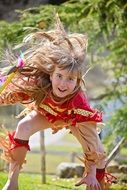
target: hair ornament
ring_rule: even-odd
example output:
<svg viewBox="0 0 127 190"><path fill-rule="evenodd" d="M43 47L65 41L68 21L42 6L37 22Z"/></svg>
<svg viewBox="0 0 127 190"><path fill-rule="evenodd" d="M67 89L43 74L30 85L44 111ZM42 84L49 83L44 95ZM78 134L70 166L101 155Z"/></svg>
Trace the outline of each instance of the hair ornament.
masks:
<svg viewBox="0 0 127 190"><path fill-rule="evenodd" d="M23 68L25 65L24 60L24 56L22 52L21 53L21 54L18 58L18 62L16 66L18 68Z"/></svg>

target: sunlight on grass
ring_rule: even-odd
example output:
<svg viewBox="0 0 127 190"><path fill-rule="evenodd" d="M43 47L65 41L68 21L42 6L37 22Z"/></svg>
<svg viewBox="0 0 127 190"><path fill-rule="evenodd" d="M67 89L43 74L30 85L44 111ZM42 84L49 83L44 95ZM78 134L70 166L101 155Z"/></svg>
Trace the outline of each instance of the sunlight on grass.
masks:
<svg viewBox="0 0 127 190"><path fill-rule="evenodd" d="M59 179L55 177L51 176L47 176L46 178L47 182L46 184L42 184L41 181L41 175L27 174L20 174L19 183L19 185L20 189L25 190L52 190L50 189L57 190L77 190L77 189L76 187L75 189L75 184L78 179L77 178L69 179ZM0 173L0 188L1 190L6 180L5 179L7 178L7 174L3 173ZM84 187L79 187L81 188L78 188L78 190L84 190Z"/></svg>
<svg viewBox="0 0 127 190"><path fill-rule="evenodd" d="M75 183L80 179L75 178L67 179L61 179L57 178L54 176L46 176L46 184L42 184L41 181L41 175L35 174L25 174L21 173L19 179L19 188L22 190L52 190L50 189L57 190L85 190L84 186L76 187L75 188ZM125 184L115 184L110 187L110 190L127 190L127 185ZM1 190L6 181L7 177L7 173L0 172L0 188Z"/></svg>

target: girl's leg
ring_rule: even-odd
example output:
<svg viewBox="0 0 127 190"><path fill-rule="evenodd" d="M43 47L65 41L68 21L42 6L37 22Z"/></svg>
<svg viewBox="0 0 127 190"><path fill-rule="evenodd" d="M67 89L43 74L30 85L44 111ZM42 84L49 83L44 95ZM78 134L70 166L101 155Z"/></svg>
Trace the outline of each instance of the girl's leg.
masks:
<svg viewBox="0 0 127 190"><path fill-rule="evenodd" d="M41 114L35 111L33 111L25 117L19 122L17 127L16 130L13 141L15 142L13 143L12 144L11 155L12 159L9 169L9 173L7 182L3 188L3 190L18 190L18 179L19 173L23 163L24 163L26 155L28 148L28 143L29 137L38 131L45 129L50 127L51 125Z"/></svg>

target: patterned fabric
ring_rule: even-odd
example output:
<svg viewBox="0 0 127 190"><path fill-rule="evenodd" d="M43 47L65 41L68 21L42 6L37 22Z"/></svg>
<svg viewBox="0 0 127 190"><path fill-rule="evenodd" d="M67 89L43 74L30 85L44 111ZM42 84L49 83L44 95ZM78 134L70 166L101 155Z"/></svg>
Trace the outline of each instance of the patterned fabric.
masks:
<svg viewBox="0 0 127 190"><path fill-rule="evenodd" d="M65 121L66 123L69 119L70 120L72 121L72 125L75 126L77 122L91 121L98 122L102 122L102 113L95 109L91 108L86 97L82 91L79 91L72 99L65 102L61 104L59 102L55 102L52 97L49 96L45 98L45 100L40 104L39 111L41 114L45 115L50 122L53 123L58 120L61 119Z"/></svg>

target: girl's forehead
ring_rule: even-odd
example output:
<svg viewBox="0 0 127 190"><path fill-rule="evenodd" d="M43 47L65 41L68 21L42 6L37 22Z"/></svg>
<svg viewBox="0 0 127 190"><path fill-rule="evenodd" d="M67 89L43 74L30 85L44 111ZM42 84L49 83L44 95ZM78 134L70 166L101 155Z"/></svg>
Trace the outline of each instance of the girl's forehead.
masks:
<svg viewBox="0 0 127 190"><path fill-rule="evenodd" d="M66 75L73 76L73 77L78 75L78 71L72 70L67 69L69 68L61 68L57 66L56 65L54 72L56 73L60 73L64 75Z"/></svg>

